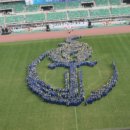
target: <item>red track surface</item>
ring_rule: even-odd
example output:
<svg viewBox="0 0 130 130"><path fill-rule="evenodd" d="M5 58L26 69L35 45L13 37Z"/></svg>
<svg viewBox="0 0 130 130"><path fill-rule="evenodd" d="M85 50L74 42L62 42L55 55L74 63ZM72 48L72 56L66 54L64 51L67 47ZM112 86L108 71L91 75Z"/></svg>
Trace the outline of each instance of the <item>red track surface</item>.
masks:
<svg viewBox="0 0 130 130"><path fill-rule="evenodd" d="M69 35L68 31L63 31L57 32L59 31L53 32L44 32L38 33L24 34L20 34L4 35L0 36L0 42L9 42L24 41L34 40L47 39L61 38L65 38L71 35L87 36L100 35L113 34L128 33L130 32L130 26L118 26L116 27L112 27L96 28L86 29L80 30L76 30L72 31Z"/></svg>

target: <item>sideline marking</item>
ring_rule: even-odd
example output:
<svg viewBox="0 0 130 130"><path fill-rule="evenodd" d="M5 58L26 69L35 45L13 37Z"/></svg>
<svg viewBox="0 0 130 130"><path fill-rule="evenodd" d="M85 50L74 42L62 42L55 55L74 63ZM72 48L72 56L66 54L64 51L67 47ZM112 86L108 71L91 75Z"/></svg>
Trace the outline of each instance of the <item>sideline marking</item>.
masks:
<svg viewBox="0 0 130 130"><path fill-rule="evenodd" d="M76 126L76 130L78 130L78 124L77 119L77 115L76 106L75 109L75 118Z"/></svg>

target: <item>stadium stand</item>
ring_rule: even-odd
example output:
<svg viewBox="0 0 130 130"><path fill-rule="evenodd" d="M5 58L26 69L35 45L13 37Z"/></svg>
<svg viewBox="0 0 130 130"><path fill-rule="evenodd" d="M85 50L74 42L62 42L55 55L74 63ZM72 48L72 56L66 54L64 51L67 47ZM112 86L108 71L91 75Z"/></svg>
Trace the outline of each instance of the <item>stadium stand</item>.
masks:
<svg viewBox="0 0 130 130"><path fill-rule="evenodd" d="M88 11L86 10L79 10L77 11L68 11L68 15L69 19L74 19L87 17L88 15Z"/></svg>
<svg viewBox="0 0 130 130"><path fill-rule="evenodd" d="M109 3L108 0L95 0L97 6L108 6Z"/></svg>
<svg viewBox="0 0 130 130"><path fill-rule="evenodd" d="M61 20L67 20L66 12L54 12L50 13L47 13L47 20L49 21L53 21L56 20L54 21Z"/></svg>
<svg viewBox="0 0 130 130"><path fill-rule="evenodd" d="M69 2L65 2L53 3L54 9L61 9L72 8L76 8L80 6L80 5L79 1L67 1Z"/></svg>
<svg viewBox="0 0 130 130"><path fill-rule="evenodd" d="M6 24L11 24L24 23L24 15L16 15L12 16L7 16L5 20L6 22Z"/></svg>
<svg viewBox="0 0 130 130"><path fill-rule="evenodd" d="M15 2L14 5L12 2L13 5L11 6L14 6L15 12L23 12L25 9L25 4L22 2L17 2L19 3ZM16 5L15 6L15 4L16 4Z"/></svg>
<svg viewBox="0 0 130 130"><path fill-rule="evenodd" d="M87 3L91 2L94 2L94 0L79 0L82 2L89 2Z"/></svg>
<svg viewBox="0 0 130 130"><path fill-rule="evenodd" d="M0 25L4 25L4 17L0 17Z"/></svg>
<svg viewBox="0 0 130 130"><path fill-rule="evenodd" d="M39 10L39 5L27 5L26 8L26 12L35 12Z"/></svg>
<svg viewBox="0 0 130 130"><path fill-rule="evenodd" d="M79 7L79 1L71 1L67 2L67 6L66 4L67 8L75 8Z"/></svg>
<svg viewBox="0 0 130 130"><path fill-rule="evenodd" d="M28 14L24 17L26 17L25 21L28 22L41 22L45 20L45 14L43 13L40 13L36 14Z"/></svg>
<svg viewBox="0 0 130 130"><path fill-rule="evenodd" d="M12 11L17 12L23 12L25 9L25 2L10 2L8 3L0 3L0 9L12 9Z"/></svg>
<svg viewBox="0 0 130 130"><path fill-rule="evenodd" d="M111 8L111 14L114 15L129 15L130 13L130 7L121 7L119 8Z"/></svg>
<svg viewBox="0 0 130 130"><path fill-rule="evenodd" d="M66 4L61 2L59 3L53 3L54 7L54 9L58 9L56 10L61 9L65 9L66 8Z"/></svg>
<svg viewBox="0 0 130 130"><path fill-rule="evenodd" d="M88 26L89 24L87 23L90 19L92 27L96 27L107 26L112 24L116 25L115 24L119 25L118 23L122 24L125 23L129 23L123 20L119 22L119 19L115 20L114 19L121 17L129 17L130 13L130 6L127 4L122 4L123 1L119 0L78 0L72 1L74 0L69 0L62 2L54 2L38 5L26 5L26 4L25 0L4 0L0 1L0 25L3 26L8 26L13 25L18 26L23 24L24 27L25 23L27 27L31 25L32 24L40 24L33 27L39 27L43 28L43 24L47 22L50 24L51 30L57 30L66 28L70 28L66 26L73 26L71 25L72 23L74 27L79 28L86 28L86 24ZM62 21L66 22L65 25L61 23L58 26L57 22L61 22ZM82 22L78 24L77 23L76 21ZM68 25L68 22L71 22L71 24ZM94 22L95 19L97 23ZM105 22L104 23L104 24L101 23ZM109 22L106 21L108 20ZM44 29L39 29L42 30Z"/></svg>
<svg viewBox="0 0 130 130"><path fill-rule="evenodd" d="M110 16L110 14L109 9L97 9L93 10L90 10L90 16L93 17L106 17Z"/></svg>
<svg viewBox="0 0 130 130"><path fill-rule="evenodd" d="M109 0L111 5L120 5L121 4L121 0Z"/></svg>

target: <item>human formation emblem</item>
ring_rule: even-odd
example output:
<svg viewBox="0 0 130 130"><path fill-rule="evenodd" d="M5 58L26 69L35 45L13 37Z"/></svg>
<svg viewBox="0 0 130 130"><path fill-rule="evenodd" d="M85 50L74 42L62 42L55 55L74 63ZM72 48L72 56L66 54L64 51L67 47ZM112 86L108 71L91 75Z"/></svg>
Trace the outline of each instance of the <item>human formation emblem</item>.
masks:
<svg viewBox="0 0 130 130"><path fill-rule="evenodd" d="M85 93L83 83L82 71L79 67L84 66L94 67L97 63L97 61L89 61L89 58L93 57L92 56L92 48L86 43L80 42L77 40L81 37L77 36L72 36L65 39L65 42L58 44L58 48L47 51L46 52L42 54L36 59L28 66L27 79L27 84L30 90L43 99L43 101L54 104L57 104L69 106L76 106L80 105L83 101L86 105L91 104L96 101L106 96L113 88L116 84L118 79L118 74L117 69L115 63L112 63L113 73L111 77L105 85L95 91L92 91L87 99L85 99ZM64 88L59 88L55 89L50 85L41 80L38 75L37 70L37 65L44 60L47 56L51 62L48 66L48 69L52 69L52 70L58 67L64 67L69 69L64 74Z"/></svg>

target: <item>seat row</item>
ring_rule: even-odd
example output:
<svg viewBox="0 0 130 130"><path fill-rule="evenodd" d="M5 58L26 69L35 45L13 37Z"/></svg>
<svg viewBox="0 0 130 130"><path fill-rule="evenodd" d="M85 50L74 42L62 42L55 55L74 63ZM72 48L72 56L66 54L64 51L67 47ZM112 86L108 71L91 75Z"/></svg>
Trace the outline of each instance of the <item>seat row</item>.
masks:
<svg viewBox="0 0 130 130"><path fill-rule="evenodd" d="M39 22L52 21L56 21L69 20L67 19L71 20L88 18L96 18L100 17L104 18L112 16L115 16L130 15L130 8L128 7L113 7L115 8L105 9L100 9L86 10L71 11L55 12L50 12L46 14L44 13L25 14L12 15L8 15L4 17L5 16L0 16L0 24L3 25L4 25L5 22L7 25L14 24L33 23ZM90 15L90 16L88 15L89 13Z"/></svg>

